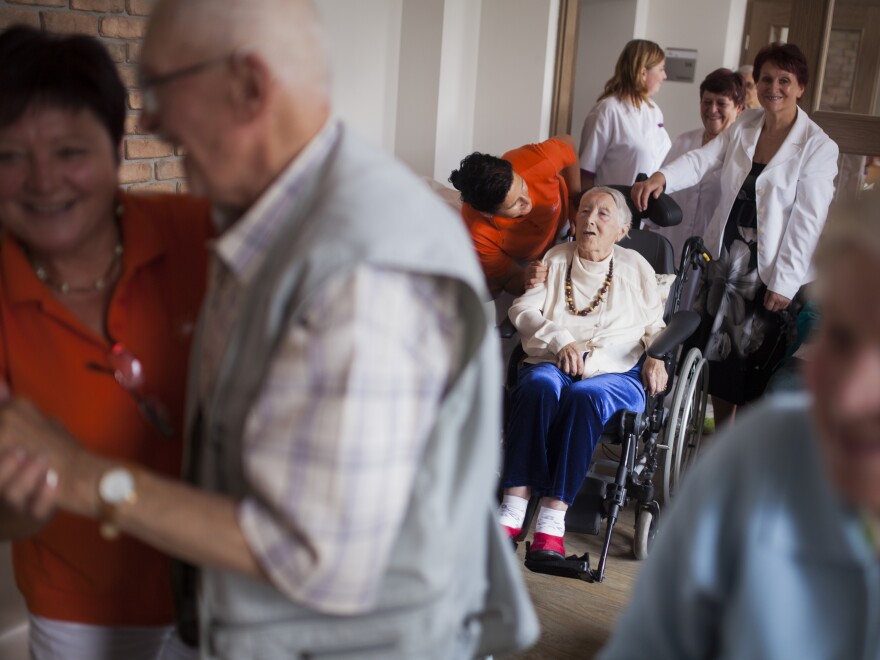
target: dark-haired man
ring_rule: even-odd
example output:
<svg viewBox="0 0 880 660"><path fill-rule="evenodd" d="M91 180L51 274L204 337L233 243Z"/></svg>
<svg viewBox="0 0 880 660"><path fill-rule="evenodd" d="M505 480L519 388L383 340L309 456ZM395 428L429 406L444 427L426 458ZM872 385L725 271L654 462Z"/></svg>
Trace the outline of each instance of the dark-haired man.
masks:
<svg viewBox="0 0 880 660"><path fill-rule="evenodd" d="M460 168L451 172L450 181L461 193L463 216L477 251L491 294L496 297L504 290L516 296L522 294L530 277L544 278L534 271L542 267L527 268L528 263L541 257L554 244L569 219L570 198L580 194L578 161L573 140L570 135L561 135L540 143L526 145L503 154L501 158L475 152L462 160Z"/></svg>

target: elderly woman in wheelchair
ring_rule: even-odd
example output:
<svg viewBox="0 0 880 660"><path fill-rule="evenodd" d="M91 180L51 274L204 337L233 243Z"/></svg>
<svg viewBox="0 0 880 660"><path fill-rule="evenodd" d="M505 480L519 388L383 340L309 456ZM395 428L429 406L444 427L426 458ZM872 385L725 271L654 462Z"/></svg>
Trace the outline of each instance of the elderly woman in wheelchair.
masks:
<svg viewBox="0 0 880 660"><path fill-rule="evenodd" d="M510 538L520 536L530 495L541 496L534 538L528 555L535 557L564 558L565 513L586 476L592 455L606 422L619 410L643 411L647 396L665 391L668 377L665 362L644 354L653 337L663 328L663 305L653 269L639 253L616 245L628 232L633 218L622 193L610 188L595 187L583 195L576 217L575 241L556 246L543 257L549 272L545 283L527 291L510 308L510 318L520 334L526 358L511 394L506 439L500 520Z"/></svg>

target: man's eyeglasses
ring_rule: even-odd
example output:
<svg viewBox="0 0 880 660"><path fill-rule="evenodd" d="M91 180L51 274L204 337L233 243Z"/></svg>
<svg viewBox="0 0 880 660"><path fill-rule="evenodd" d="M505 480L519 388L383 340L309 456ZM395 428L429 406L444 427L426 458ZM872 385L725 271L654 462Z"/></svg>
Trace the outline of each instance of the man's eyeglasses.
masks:
<svg viewBox="0 0 880 660"><path fill-rule="evenodd" d="M95 362L86 363L87 368L94 371L111 375L135 401L141 414L165 437L171 437L173 433L173 428L166 411L159 401L142 395L140 390L144 382L144 375L142 363L128 350L121 343L115 343L108 355L107 365L102 365Z"/></svg>
<svg viewBox="0 0 880 660"><path fill-rule="evenodd" d="M228 61L236 55L232 54L206 60L162 74L147 76L142 75L139 81L139 86L142 92L144 112L152 114L158 110L158 100L156 94L157 88L174 80L196 74Z"/></svg>

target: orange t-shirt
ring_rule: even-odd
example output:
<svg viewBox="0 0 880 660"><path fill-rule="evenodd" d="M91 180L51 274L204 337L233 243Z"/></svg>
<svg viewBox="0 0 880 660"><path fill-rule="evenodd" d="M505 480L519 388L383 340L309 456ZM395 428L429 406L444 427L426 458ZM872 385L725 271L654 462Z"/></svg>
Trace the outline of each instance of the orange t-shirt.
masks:
<svg viewBox="0 0 880 660"><path fill-rule="evenodd" d="M577 156L571 146L555 137L544 142L526 145L506 153L501 158L510 162L514 171L526 181L533 209L524 217L513 219L495 216L489 219L467 204L462 205L462 213L472 238L487 280L503 279L508 275L516 261L528 261L540 258L553 244L569 217L567 186L560 172L578 161Z"/></svg>
<svg viewBox="0 0 880 660"><path fill-rule="evenodd" d="M134 400L111 375L86 368L91 361L107 367L110 344L75 318L36 276L21 245L6 232L0 242L0 376L8 381L15 396L32 400L44 413L60 421L86 448L102 456L138 463L161 474L179 476L182 454L182 422L189 349L207 278L208 241L213 232L208 202L180 196L121 196L124 210L120 223L123 245L122 272L107 313L108 333L142 362L145 379L142 394L165 407L175 432L171 439L163 436L141 415ZM168 557L126 535L110 542L101 538L97 522L68 513L58 513L37 535L13 542L15 578L31 613L53 619L90 624L149 626L167 624L174 619Z"/></svg>

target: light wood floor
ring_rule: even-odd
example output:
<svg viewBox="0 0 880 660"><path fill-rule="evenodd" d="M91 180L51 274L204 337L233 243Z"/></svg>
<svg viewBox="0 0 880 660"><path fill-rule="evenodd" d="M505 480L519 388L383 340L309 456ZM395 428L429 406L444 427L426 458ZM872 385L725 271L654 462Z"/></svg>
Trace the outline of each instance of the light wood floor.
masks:
<svg viewBox="0 0 880 660"><path fill-rule="evenodd" d="M533 573L523 566L522 571L541 624L541 636L537 644L525 652L497 657L501 660L556 660L585 659L594 657L608 639L616 619L627 602L641 563L633 558L631 547L633 535L634 511L630 506L621 515L615 529L607 563L605 580L600 584ZM604 520L601 537L566 533L566 553L579 555L586 551L590 553L590 565L595 568L604 535ZM520 544L517 553L521 563L524 557L525 544Z"/></svg>

